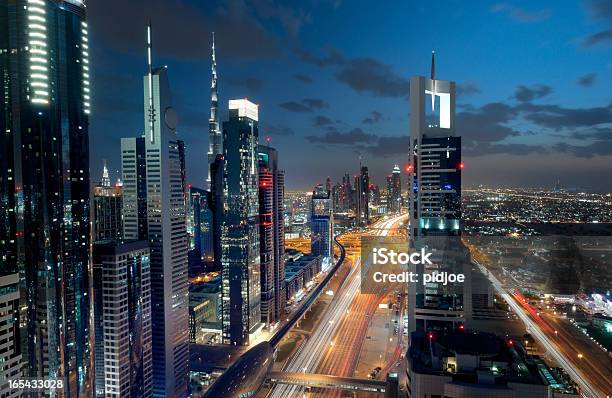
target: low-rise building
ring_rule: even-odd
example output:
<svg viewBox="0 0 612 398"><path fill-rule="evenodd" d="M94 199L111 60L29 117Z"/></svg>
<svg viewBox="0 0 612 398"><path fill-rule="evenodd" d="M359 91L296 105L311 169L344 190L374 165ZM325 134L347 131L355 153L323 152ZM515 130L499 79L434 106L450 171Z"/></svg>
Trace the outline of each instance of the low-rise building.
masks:
<svg viewBox="0 0 612 398"><path fill-rule="evenodd" d="M529 356L519 342L511 339L504 339L488 333L459 330L445 334L413 332L411 336L411 344L407 359L407 387L409 398L440 398L444 397L451 398L550 398L550 386L546 379L547 367L535 357Z"/></svg>
<svg viewBox="0 0 612 398"><path fill-rule="evenodd" d="M317 256L310 254L305 254L296 250L290 249L285 253L287 253L285 265L285 281L287 302L291 303L300 298L313 280L321 271L323 256Z"/></svg>
<svg viewBox="0 0 612 398"><path fill-rule="evenodd" d="M196 283L191 285L189 291L189 309L190 343L200 343L214 342L221 332L221 318L222 310L221 289L220 278L218 276L209 282Z"/></svg>

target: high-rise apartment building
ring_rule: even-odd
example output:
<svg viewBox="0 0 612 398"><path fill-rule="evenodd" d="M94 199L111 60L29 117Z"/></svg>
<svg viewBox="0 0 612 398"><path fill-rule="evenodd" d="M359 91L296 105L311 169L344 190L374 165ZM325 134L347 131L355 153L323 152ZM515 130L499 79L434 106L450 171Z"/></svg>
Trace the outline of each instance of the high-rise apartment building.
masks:
<svg viewBox="0 0 612 398"><path fill-rule="evenodd" d="M122 213L122 194L123 186L119 185L111 186L110 180L108 172L108 168L104 164L102 181L93 188L93 201L92 206L93 212L92 227L92 241L95 242L103 240L121 240L123 236Z"/></svg>
<svg viewBox="0 0 612 398"><path fill-rule="evenodd" d="M471 315L471 269L468 250L459 242L461 211L460 205L461 191L461 174L463 167L461 160L461 137L455 135L455 83L451 81L436 80L432 55L432 77L412 76L410 83L410 96L411 112L410 116L411 136L410 157L413 171L410 194L410 212L409 231L411 248L426 247L433 252L431 265L417 265L416 272L420 274L438 272L463 273L467 280L462 284L445 285L433 283L425 285L414 283L409 284L408 310L410 331L441 330L450 330L469 320Z"/></svg>
<svg viewBox="0 0 612 398"><path fill-rule="evenodd" d="M189 351L188 277L186 215L184 168L184 157L182 153L182 143L177 138L176 127L177 117L172 107L171 94L166 67L153 68L151 58L151 26L148 30L148 72L144 77L144 106L148 239L151 252L152 344L153 382L153 397L183 397L187 395Z"/></svg>
<svg viewBox="0 0 612 398"><path fill-rule="evenodd" d="M14 339L10 350L3 353L4 375L16 374L19 354L12 349L21 348L24 363L23 376L35 378L60 378L64 381L63 397L91 396L93 379L92 364L89 263L90 231L90 191L88 131L90 107L89 58L88 28L85 2L80 0L27 0L21 1L5 1L0 4L0 108L0 219L0 265L6 274L1 281L7 289L1 299L7 316L14 311L15 271L21 272L20 288L23 309L20 320L22 345L17 340L17 328L7 327L2 338Z"/></svg>
<svg viewBox="0 0 612 398"><path fill-rule="evenodd" d="M322 256L327 259L327 264L333 257L333 206L331 196L331 192L326 189L323 185L319 184L315 188L312 194L311 203L311 212L310 216L311 232L311 251L314 256Z"/></svg>
<svg viewBox="0 0 612 398"><path fill-rule="evenodd" d="M144 241L102 241L93 244L93 275L95 350L95 389L97 397L127 397L131 398L150 397L152 393L152 366L150 256L148 244Z"/></svg>
<svg viewBox="0 0 612 398"><path fill-rule="evenodd" d="M278 152L269 146L259 145L259 174L260 240L262 321L268 325L279 320L283 313L286 301L284 290L285 269L284 254L284 171L279 169L278 160Z"/></svg>
<svg viewBox="0 0 612 398"><path fill-rule="evenodd" d="M258 106L245 99L229 100L229 120L223 123L223 145L225 165L223 183L223 190L225 198L225 210L221 227L222 288L223 302L223 343L235 345L248 345L251 339L261 328L261 295L259 217L258 144Z"/></svg>

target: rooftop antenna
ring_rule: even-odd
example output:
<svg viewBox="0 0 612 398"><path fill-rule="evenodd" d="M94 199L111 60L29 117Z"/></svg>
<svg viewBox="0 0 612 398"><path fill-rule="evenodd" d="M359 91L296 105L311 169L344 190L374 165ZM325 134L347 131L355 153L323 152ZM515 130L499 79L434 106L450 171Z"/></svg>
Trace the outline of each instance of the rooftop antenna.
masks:
<svg viewBox="0 0 612 398"><path fill-rule="evenodd" d="M431 71L432 89L431 93L432 111L435 111L435 102L436 90L435 69L435 52L436 51L432 50L431 67Z"/></svg>
<svg viewBox="0 0 612 398"><path fill-rule="evenodd" d="M153 103L153 93L152 76L153 72L152 63L152 25L150 20L147 27L147 50L148 72L148 82L149 118L149 126L150 142L153 143L154 141L154 116L155 111Z"/></svg>

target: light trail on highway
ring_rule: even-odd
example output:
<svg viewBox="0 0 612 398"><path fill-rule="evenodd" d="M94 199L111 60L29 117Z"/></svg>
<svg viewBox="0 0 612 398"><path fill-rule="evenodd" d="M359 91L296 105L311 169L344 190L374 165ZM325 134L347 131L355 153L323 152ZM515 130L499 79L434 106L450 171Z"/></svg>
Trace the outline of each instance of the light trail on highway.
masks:
<svg viewBox="0 0 612 398"><path fill-rule="evenodd" d="M327 309L312 334L296 351L283 369L286 372L292 372L315 373L324 361L326 356L329 352L329 348L336 344L334 340L345 317L351 314L351 307L354 303L360 291L361 278L360 273L361 258L358 252L356 256L347 254L347 259L351 259L353 263L349 274L336 292L336 296ZM408 216L403 215L389 219L384 219L377 222L368 230L362 234L366 235L387 236L395 224ZM285 385L275 385L268 396L269 398L302 397L304 392L304 387ZM345 366L341 372L345 374L352 373ZM355 347L358 351L361 347ZM358 336L354 333L354 338Z"/></svg>
<svg viewBox="0 0 612 398"><path fill-rule="evenodd" d="M473 261L488 278L496 290L527 327L529 332L554 358L580 387L584 395L590 398L606 397L606 393L595 390L582 372L575 367L568 358L564 355L544 332L540 329L539 325L530 318L523 310L521 306L505 289L499 280L484 266L475 260Z"/></svg>

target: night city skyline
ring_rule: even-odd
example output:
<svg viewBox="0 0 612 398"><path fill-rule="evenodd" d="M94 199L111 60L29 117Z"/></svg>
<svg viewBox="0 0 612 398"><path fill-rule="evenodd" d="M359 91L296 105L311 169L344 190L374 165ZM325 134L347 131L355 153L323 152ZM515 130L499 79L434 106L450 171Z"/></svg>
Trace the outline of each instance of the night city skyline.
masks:
<svg viewBox="0 0 612 398"><path fill-rule="evenodd" d="M15 398L606 398L612 397L612 14L612 0L371 1L319 0L0 0L0 397Z"/></svg>
<svg viewBox="0 0 612 398"><path fill-rule="evenodd" d="M211 31L216 31L221 121L227 120L227 99L246 97L260 105L262 137L269 136L281 153L280 159L287 176L287 189L309 190L328 176L338 182L344 173L358 174L360 154L375 183L382 185L395 164L407 163L409 75L428 74L431 49L436 51L438 76L457 81L457 131L464 136L465 186L540 187L551 188L559 181L563 187L608 192L612 185L598 176L610 172L612 104L607 88L612 81L610 54L612 6L604 0L572 1L559 5L554 2L481 2L415 6L397 2L370 14L366 5L351 8L346 2L336 1L295 4L260 0L252 2L232 1L203 6L194 1L93 3L89 6L92 42L92 77L91 162L92 180L96 182L106 158L114 181L120 166L116 145L120 137L141 134L141 75L145 69L143 27L150 18L155 29L154 46L158 63L166 64L179 121L178 136L187 143L187 181L195 186L205 186L206 169L196 166L205 159L208 142ZM328 162L316 161L324 155Z"/></svg>

